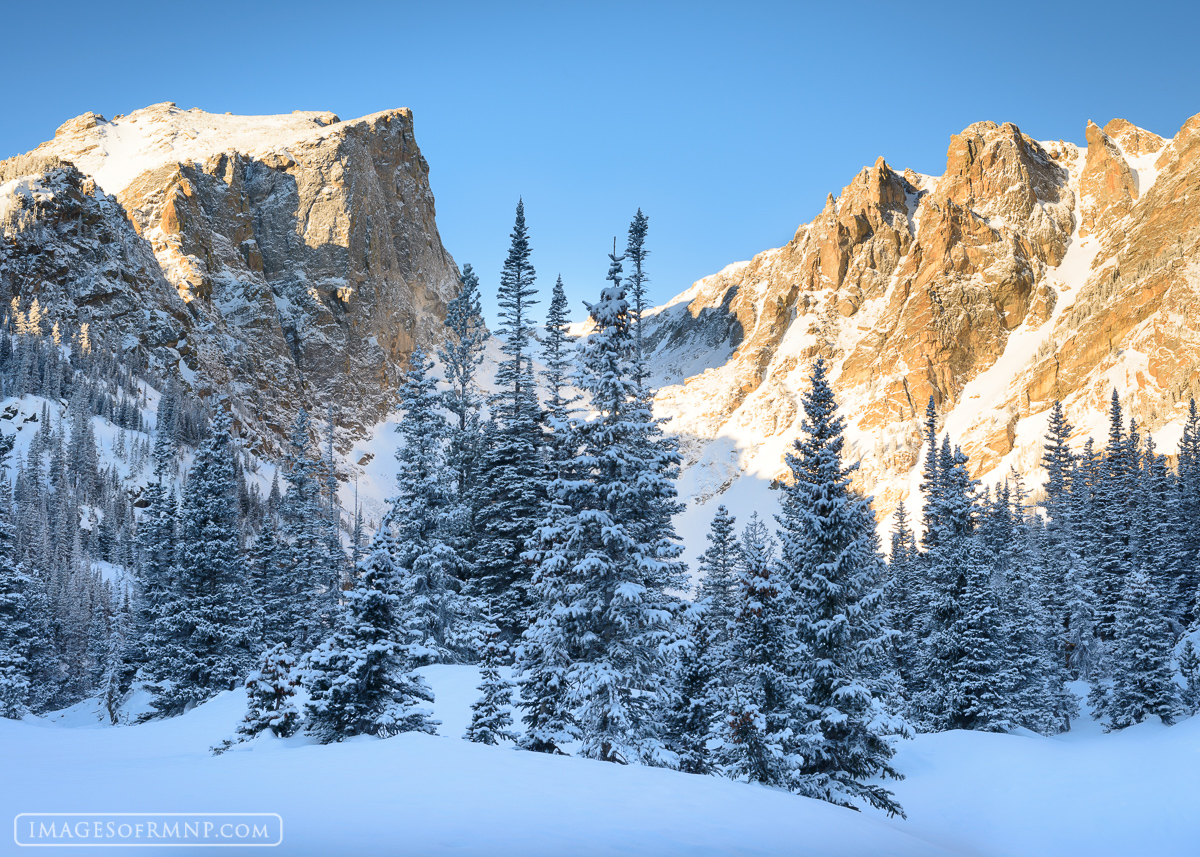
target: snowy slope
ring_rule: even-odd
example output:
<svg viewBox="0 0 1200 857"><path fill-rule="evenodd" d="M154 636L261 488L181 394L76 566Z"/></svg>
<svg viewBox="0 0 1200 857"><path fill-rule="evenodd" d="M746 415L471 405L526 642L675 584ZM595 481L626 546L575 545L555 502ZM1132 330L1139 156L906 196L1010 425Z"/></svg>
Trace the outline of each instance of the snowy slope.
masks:
<svg viewBox="0 0 1200 857"><path fill-rule="evenodd" d="M1200 837L1200 816L1194 812L1194 772L1200 760L1200 717L1169 728L1150 722L1107 736L1087 718L1058 738L959 732L924 735L902 743L895 763L908 779L891 785L908 813L908 820L854 812L770 789L657 769L618 766L475 745L461 740L478 676L478 668L439 666L423 670L438 696L435 712L443 722L439 736L409 734L382 741L364 738L322 748L304 738L264 739L214 758L207 749L232 733L245 705L242 691L228 692L181 717L133 727L103 727L86 702L52 719L0 720L0 751L7 775L0 779L0 805L8 812L280 812L285 822L282 854L295 855L598 855L737 855L1037 857L1191 856ZM0 854L17 853L14 845L4 841Z"/></svg>
<svg viewBox="0 0 1200 857"><path fill-rule="evenodd" d="M446 737L406 734L383 741L365 738L322 748L303 739L265 740L215 758L206 749L232 733L245 703L242 692L228 692L182 717L140 726L99 727L77 712L55 727L46 721L0 722L0 753L7 763L0 784L0 804L11 814L33 811L280 812L285 828L281 854L355 857L380 854L551 857L555 855L809 855L823 857L881 854L918 857L970 853L937 847L883 820L772 790L668 771L517 752L510 748L477 746L459 739L478 673L475 668L437 667L426 671L437 694ZM17 847L5 841L0 854L16 853Z"/></svg>

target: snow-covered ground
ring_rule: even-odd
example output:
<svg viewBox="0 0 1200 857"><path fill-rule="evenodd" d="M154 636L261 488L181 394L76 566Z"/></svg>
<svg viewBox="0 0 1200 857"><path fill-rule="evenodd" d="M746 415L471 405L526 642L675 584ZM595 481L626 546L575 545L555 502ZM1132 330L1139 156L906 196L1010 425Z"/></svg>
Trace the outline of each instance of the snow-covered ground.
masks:
<svg viewBox="0 0 1200 857"><path fill-rule="evenodd" d="M523 855L863 855L977 855L1121 857L1195 855L1200 837L1194 773L1200 761L1200 717L1170 728L1148 723L1108 736L1087 719L1059 738L954 732L903 741L896 765L909 777L894 787L910 818L889 820L877 813L858 813L772 790L718 779L475 745L461 740L479 671L471 667L434 667L423 670L438 696L436 714L443 722L439 736L405 734L383 741L367 738L321 747L304 738L263 739L214 758L207 749L232 733L243 711L243 692L228 692L182 717L138 726L102 727L88 702L48 719L0 720L0 804L10 817L22 812L266 812L283 816L284 844L273 853L293 855ZM0 843L0 854L20 852L11 840ZM137 854L165 853L169 849L141 848Z"/></svg>

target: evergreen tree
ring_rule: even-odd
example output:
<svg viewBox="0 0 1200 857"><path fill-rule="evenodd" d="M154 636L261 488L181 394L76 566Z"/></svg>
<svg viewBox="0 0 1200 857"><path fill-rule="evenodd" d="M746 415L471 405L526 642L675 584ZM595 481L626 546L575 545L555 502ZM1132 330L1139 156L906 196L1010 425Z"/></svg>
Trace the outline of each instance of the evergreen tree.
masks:
<svg viewBox="0 0 1200 857"><path fill-rule="evenodd" d="M888 590L890 608L889 617L896 633L894 640L894 665L904 684L906 696L917 690L918 671L916 670L921 632L920 623L925 607L921 599L925 588L920 557L904 503L900 501L894 515L889 564L891 585Z"/></svg>
<svg viewBox="0 0 1200 857"><path fill-rule="evenodd" d="M286 642L303 648L320 638L323 615L330 609L334 590L332 563L322 534L323 517L320 500L319 465L312 450L311 422L305 409L301 406L292 425L284 477L288 487L282 503L279 539L286 545L283 578L272 584L278 599L274 605L280 635L271 642Z"/></svg>
<svg viewBox="0 0 1200 857"><path fill-rule="evenodd" d="M686 773L706 774L715 773L713 752L709 748L719 736L725 705L720 683L720 647L717 643L717 633L710 624L710 600L706 598L700 602L687 605L680 615L681 638L677 643L663 718L666 746L676 756L675 768Z"/></svg>
<svg viewBox="0 0 1200 857"><path fill-rule="evenodd" d="M223 752L234 744L250 740L268 730L277 737L289 737L297 732L300 726L300 714L295 705L295 689L300 681L295 674L296 658L287 652L286 644L278 643L263 653L257 671L250 673L246 680L248 710L237 730L237 736L214 749L214 753Z"/></svg>
<svg viewBox="0 0 1200 857"><path fill-rule="evenodd" d="M472 742L494 745L501 740L517 741L520 737L509 728L512 724L511 706L512 702L512 683L500 676L500 665L505 658L499 639L500 629L490 622L490 615L488 623L479 630L481 658L481 682L478 689L481 695L472 705L472 719L463 738Z"/></svg>
<svg viewBox="0 0 1200 857"><path fill-rule="evenodd" d="M564 461L549 485L546 518L537 531L524 558L534 564L533 589L534 619L523 635L515 657L514 672L519 690L525 730L520 742L522 749L565 756L565 747L579 739L581 733L572 706L569 674L572 662L567 635L567 576L571 568L570 557L563 551L570 521L577 508L565 499L575 482L572 478L574 462Z"/></svg>
<svg viewBox="0 0 1200 857"><path fill-rule="evenodd" d="M180 511L180 541L172 574L173 584L155 621L155 639L162 648L155 674L155 709L161 714L177 714L219 692L233 687L253 666L258 636L253 613L245 608L251 603L246 566L240 551L234 480L234 450L228 413L218 407L209 437L202 443L186 484Z"/></svg>
<svg viewBox="0 0 1200 857"><path fill-rule="evenodd" d="M734 619L722 667L727 676L725 719L721 726L720 765L726 774L736 779L791 789L804 759L797 749L799 726L794 715L800 703L800 689L792 671L797 663L808 655L798 641L789 607L791 594L775 557L775 546L764 524L753 513L741 538L742 556Z"/></svg>
<svg viewBox="0 0 1200 857"><path fill-rule="evenodd" d="M1182 621L1189 628L1200 614L1195 599L1200 587L1200 529L1189 524L1200 518L1200 412L1193 397L1189 402L1188 416L1185 421L1179 448L1179 455L1177 467L1176 550L1183 575L1179 587L1182 593L1186 593Z"/></svg>
<svg viewBox="0 0 1200 857"><path fill-rule="evenodd" d="M311 697L305 708L308 731L322 743L339 742L354 735L367 734L385 738L408 730L433 734L438 724L420 703L433 703L433 695L421 676L414 671L398 636L400 622L398 597L390 592L387 570L391 564L386 535L377 536L354 589L345 593L334 634L305 656L302 665L304 684Z"/></svg>
<svg viewBox="0 0 1200 857"><path fill-rule="evenodd" d="M1181 709L1184 716L1192 716L1200 712L1200 658L1190 638L1185 638L1181 647L1178 660L1180 672L1185 684L1180 694Z"/></svg>
<svg viewBox="0 0 1200 857"><path fill-rule="evenodd" d="M941 523L937 517L937 510L940 506L941 484L940 458L937 437L937 413L932 393L926 406L924 429L924 444L923 477L919 487L924 500L922 511L922 530L921 545L928 552L937 546L937 539L941 529Z"/></svg>
<svg viewBox="0 0 1200 857"><path fill-rule="evenodd" d="M924 596L928 604L923 630L921 694L914 699L913 715L931 729L1004 730L1012 725L1007 693L1014 683L1013 675L1004 669L1002 620L998 600L991 584L991 570L984 545L975 532L978 515L976 484L966 472L967 457L957 448L952 452L948 436L943 442L938 461L940 492L931 502L936 522L935 547L927 554L929 587Z"/></svg>
<svg viewBox="0 0 1200 857"><path fill-rule="evenodd" d="M457 518L457 537L455 547L469 564L475 552L480 457L484 449L481 416L482 399L476 375L481 362L488 332L482 316L478 277L468 263L461 272L459 293L448 303L445 321L446 341L437 353L442 364L449 389L444 394L444 406L450 418L446 458L455 480L453 492Z"/></svg>
<svg viewBox="0 0 1200 857"><path fill-rule="evenodd" d="M1143 571L1128 575L1115 626L1115 643L1112 659L1112 689L1105 710L1109 720L1109 729L1121 729L1142 721L1150 715L1158 715L1168 726L1179 713L1180 702L1171 667L1171 640L1169 628L1152 581Z"/></svg>
<svg viewBox="0 0 1200 857"><path fill-rule="evenodd" d="M472 589L474 595L495 605L505 642L516 639L529 622L531 569L521 557L542 515L543 464L541 457L541 416L531 355L534 330L529 314L533 304L535 272L529 261L531 253L524 216L523 202L519 202L509 252L503 267L498 297L501 324L498 330L503 357L498 366L490 406L496 427L483 457L481 506L476 519L479 541L475 559L480 571Z"/></svg>
<svg viewBox="0 0 1200 857"><path fill-rule="evenodd" d="M736 520L723 504L718 506L707 535L708 549L700 556L697 570L700 575L700 596L709 602L706 621L720 640L725 638L728 624L732 619L735 592L738 584L738 563L740 555L735 529Z"/></svg>
<svg viewBox="0 0 1200 857"><path fill-rule="evenodd" d="M464 563L453 546L449 522L454 511L450 488L450 473L446 459L447 425L439 412L441 400L430 372L432 363L419 348L412 353L400 395L400 409L405 417L396 425L402 441L396 453L398 494L391 501L368 562L388 562L381 570L399 597L398 620L404 631L408 654L416 666L462 660L469 646L469 609L461 591Z"/></svg>
<svg viewBox="0 0 1200 857"><path fill-rule="evenodd" d="M802 398L801 434L787 460L793 479L785 489L779 519L783 566L794 590L799 640L807 652L801 666L802 694L798 747L805 760L798 770L799 792L854 809L860 801L893 814L901 811L891 792L869 781L877 777L901 778L889 762L894 752L886 735L907 732L901 721L890 723L882 702L887 690L877 678L894 633L884 622L883 562L878 550L871 500L851 489L851 476L858 466L843 463L844 421L838 413L823 358L817 360L810 375L811 387Z"/></svg>
<svg viewBox="0 0 1200 857"><path fill-rule="evenodd" d="M623 257L629 261L631 270L628 280L628 290L630 295L633 336L636 354L634 378L639 387L644 386L646 373L644 364L645 356L645 348L643 330L643 317L647 307L646 294L649 277L645 269L645 261L650 252L645 246L648 229L648 219L639 208L629 228L626 248Z"/></svg>
<svg viewBox="0 0 1200 857"><path fill-rule="evenodd" d="M1119 396L1114 388L1111 398L1109 436L1100 470L1094 521L1098 529L1096 542L1095 571L1095 591L1098 601L1097 631L1103 640L1113 639L1118 608L1124 588L1124 579L1134 569L1134 506L1137 489L1139 436L1131 419L1129 432L1125 433Z"/></svg>
<svg viewBox="0 0 1200 857"><path fill-rule="evenodd" d="M614 254L610 283L590 310L595 327L581 358L580 387L590 395L594 418L575 424L579 447L571 479L557 479L551 488L565 513L551 537L553 547L542 561L549 575L560 576L564 601L561 611L573 663L568 674L585 756L613 762L665 762L653 715L664 667L663 644L669 640L671 619L679 604L667 591L684 586L684 568L670 519L658 513L673 507L679 455L657 442L657 425L629 373L633 359L628 307Z"/></svg>

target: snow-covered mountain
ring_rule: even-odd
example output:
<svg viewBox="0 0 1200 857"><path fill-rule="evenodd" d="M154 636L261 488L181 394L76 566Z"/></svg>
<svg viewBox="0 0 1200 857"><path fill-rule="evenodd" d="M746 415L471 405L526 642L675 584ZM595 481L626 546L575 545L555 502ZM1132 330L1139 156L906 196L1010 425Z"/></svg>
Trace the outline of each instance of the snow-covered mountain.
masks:
<svg viewBox="0 0 1200 857"><path fill-rule="evenodd" d="M875 495L881 519L916 488L922 414L932 394L949 434L970 454L974 474L993 481L1014 468L1037 484L1042 441L1053 400L1062 399L1080 445L1089 433L1101 439L1113 387L1144 430L1153 432L1161 452L1174 453L1188 402L1200 381L1200 314L1193 309L1200 292L1200 220L1193 195L1200 191L1200 116L1195 116L1169 141L1117 118L1102 129L1088 123L1085 148L1061 141L1037 142L1011 124L978 123L952 137L941 177L894 171L882 158L861 172L786 244L701 280L654 313L652 329L659 412L680 437L688 463L681 488L691 500L685 532L701 534L720 494L731 506L764 505L767 486L786 472L782 458L799 429L798 395L818 354L830 360L863 485Z"/></svg>
<svg viewBox="0 0 1200 857"><path fill-rule="evenodd" d="M402 108L344 122L329 112L256 117L216 115L163 103L109 120L91 113L72 119L33 152L0 162L0 298L18 298L24 312L36 297L48 318L91 327L92 334L141 352L154 369L179 375L197 393L230 395L244 435L271 446L302 404L323 415L326 402L338 407L338 423L354 436L383 417L391 400L398 368L416 343L432 341L458 282L454 263L438 238L427 164L414 141L412 113Z"/></svg>

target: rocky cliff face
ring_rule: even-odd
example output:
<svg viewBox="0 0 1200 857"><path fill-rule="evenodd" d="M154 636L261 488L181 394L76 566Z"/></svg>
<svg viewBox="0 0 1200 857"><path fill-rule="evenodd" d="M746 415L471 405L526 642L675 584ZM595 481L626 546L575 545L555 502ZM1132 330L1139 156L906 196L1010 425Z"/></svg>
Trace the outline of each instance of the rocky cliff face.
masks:
<svg viewBox="0 0 1200 857"><path fill-rule="evenodd" d="M88 324L92 333L145 351L151 363L177 374L203 396L218 390L232 398L234 410L250 435L271 446L302 404L323 414L327 402L337 408L339 425L352 434L377 421L389 405L400 366L415 344L432 342L457 284L457 269L439 239L427 165L416 144L410 111L394 110L344 122L328 112L241 118L180 109L168 102L111 120L89 113L68 122L32 153L0 163L0 298L28 306L36 296L50 317Z"/></svg>
<svg viewBox="0 0 1200 857"><path fill-rule="evenodd" d="M996 480L1015 467L1035 484L1050 405L1062 399L1081 443L1087 434L1103 435L1107 398L1114 386L1165 451L1174 451L1188 398L1196 391L1200 367L1200 214L1200 115L1168 141L1122 120L1086 127L1086 150L1064 142L1035 142L1011 124L977 123L950 139L946 171L937 177L895 171L881 159L861 173L787 244L700 281L654 315L654 363L662 388L656 405L685 443L688 489L700 502L749 476L767 482L784 475L783 455L800 429L796 403L811 363L820 353L832 362L835 385L848 419L853 454L862 460L861 481L875 496L881 517L916 488L922 411L932 394L948 431L970 453L976 476Z"/></svg>

